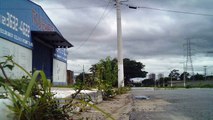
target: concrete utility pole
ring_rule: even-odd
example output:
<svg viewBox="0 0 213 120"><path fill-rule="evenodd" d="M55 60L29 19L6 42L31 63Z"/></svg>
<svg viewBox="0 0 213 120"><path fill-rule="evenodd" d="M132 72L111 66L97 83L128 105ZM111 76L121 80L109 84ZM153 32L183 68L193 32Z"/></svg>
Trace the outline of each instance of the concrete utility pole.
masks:
<svg viewBox="0 0 213 120"><path fill-rule="evenodd" d="M186 84L186 71L185 62L179 62L183 64L183 85L185 88Z"/></svg>
<svg viewBox="0 0 213 120"><path fill-rule="evenodd" d="M123 48L122 33L121 18L120 2L120 0L116 0L116 4L117 20L117 51L118 67L118 87L124 87L124 75L123 60Z"/></svg>
<svg viewBox="0 0 213 120"><path fill-rule="evenodd" d="M84 65L83 66L83 82L85 82L85 76Z"/></svg>
<svg viewBox="0 0 213 120"><path fill-rule="evenodd" d="M163 76L163 87L165 87L165 78Z"/></svg>
<svg viewBox="0 0 213 120"><path fill-rule="evenodd" d="M184 77L183 75L184 83L184 87L186 87L186 72L185 67L185 63L183 61L183 70L184 72L183 73Z"/></svg>
<svg viewBox="0 0 213 120"><path fill-rule="evenodd" d="M207 71L207 66L203 66L204 68L204 75L206 81Z"/></svg>

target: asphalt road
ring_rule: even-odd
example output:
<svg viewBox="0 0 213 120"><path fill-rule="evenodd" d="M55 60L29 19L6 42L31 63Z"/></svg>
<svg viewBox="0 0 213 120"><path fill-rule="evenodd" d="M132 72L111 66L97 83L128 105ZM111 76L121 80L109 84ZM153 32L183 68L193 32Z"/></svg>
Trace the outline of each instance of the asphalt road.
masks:
<svg viewBox="0 0 213 120"><path fill-rule="evenodd" d="M150 99L146 101L150 101L149 105L151 105L155 104L156 100L159 100L164 101L169 104L155 107L162 107L163 110L158 111L158 110L151 111L137 110L137 109L130 113L130 115L129 119L132 120L213 120L213 89L186 89L166 90L154 90L148 89L150 90L140 89L134 89L133 87L132 92L133 98L135 97L133 96L138 96L142 95L149 96ZM145 100L134 100L137 108L140 104L137 104L137 102L145 102ZM145 104L141 104L142 109L144 105Z"/></svg>

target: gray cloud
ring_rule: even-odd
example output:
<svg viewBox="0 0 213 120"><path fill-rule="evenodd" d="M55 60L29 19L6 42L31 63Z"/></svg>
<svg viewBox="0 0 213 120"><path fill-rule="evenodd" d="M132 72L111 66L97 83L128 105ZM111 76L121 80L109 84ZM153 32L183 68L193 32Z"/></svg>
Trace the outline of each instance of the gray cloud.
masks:
<svg viewBox="0 0 213 120"><path fill-rule="evenodd" d="M205 65L213 66L213 63L209 62L205 57L208 51L213 51L213 41L212 43L213 35L213 17L176 13L146 9L131 10L124 6L122 8L122 23L124 51L124 57L140 60L142 62L146 65L146 69L150 72L168 72L168 67L178 67L178 69L182 69L182 65L179 63L184 61L183 55L186 50L186 40L190 39L192 43L192 49L195 68L196 68L198 72L202 72L200 66ZM97 26L88 40L87 39L102 15L108 3L108 0L53 0L39 1L33 0L41 5L59 29L65 38L71 42L75 47L68 50L69 54L68 59L74 62L69 62L70 67L68 68L75 70L75 64L88 64L93 64L102 58L109 56L116 57L117 52L116 29L116 13L112 0L110 3L103 18ZM146 6L155 8L175 10L194 12L198 13L213 14L213 9L212 7L213 1L209 0L189 0L185 1L181 0L129 0L128 4L139 6ZM204 61L201 65L198 61ZM212 55L208 53L209 59ZM162 62L168 63L166 65Z"/></svg>

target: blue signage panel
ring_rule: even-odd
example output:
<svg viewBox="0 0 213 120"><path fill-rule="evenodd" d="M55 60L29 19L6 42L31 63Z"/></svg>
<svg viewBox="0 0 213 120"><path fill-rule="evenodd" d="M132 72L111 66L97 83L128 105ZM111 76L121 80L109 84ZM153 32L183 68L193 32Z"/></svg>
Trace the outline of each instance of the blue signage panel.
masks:
<svg viewBox="0 0 213 120"><path fill-rule="evenodd" d="M68 54L67 49L63 48L57 48L55 51L54 57L59 60L65 62L67 62L67 56Z"/></svg>
<svg viewBox="0 0 213 120"><path fill-rule="evenodd" d="M4 38L10 41L31 49L33 48L33 45L31 35L31 31L56 31L60 34L56 27L54 25L46 14L41 7L35 4L28 0L0 0L0 37ZM65 61L67 57L66 50L56 50L56 53L53 55L57 58L61 58L59 59ZM66 52L62 54L62 52ZM61 52L57 52L60 51L62 51Z"/></svg>

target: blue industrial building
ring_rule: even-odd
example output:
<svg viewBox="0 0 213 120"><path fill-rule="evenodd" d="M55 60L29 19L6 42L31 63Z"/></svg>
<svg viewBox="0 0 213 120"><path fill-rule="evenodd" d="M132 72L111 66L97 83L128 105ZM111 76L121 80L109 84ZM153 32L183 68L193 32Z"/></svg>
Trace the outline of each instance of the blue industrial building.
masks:
<svg viewBox="0 0 213 120"><path fill-rule="evenodd" d="M14 60L28 71L30 72L36 69L39 70L43 70L46 74L48 79L49 79L55 84L67 84L67 73L66 75L67 67L67 49L73 46L65 39L40 6L28 0L0 0L0 62L3 60L2 57L3 56L11 55L14 56ZM10 78L16 78L20 77L25 74L17 68L15 67L13 71L6 70Z"/></svg>

